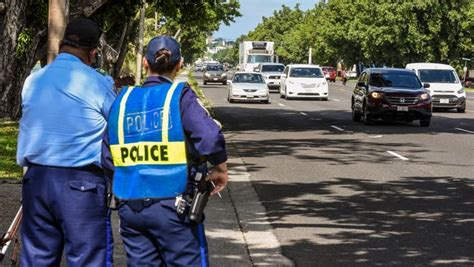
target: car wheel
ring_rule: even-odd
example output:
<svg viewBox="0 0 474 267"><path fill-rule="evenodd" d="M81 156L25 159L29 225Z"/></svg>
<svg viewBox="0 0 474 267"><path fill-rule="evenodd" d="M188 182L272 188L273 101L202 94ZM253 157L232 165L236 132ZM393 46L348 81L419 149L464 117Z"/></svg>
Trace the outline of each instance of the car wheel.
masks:
<svg viewBox="0 0 474 267"><path fill-rule="evenodd" d="M430 126L431 118L426 118L428 119L420 119L420 126L423 127L428 127Z"/></svg>
<svg viewBox="0 0 474 267"><path fill-rule="evenodd" d="M352 120L356 122L359 122L361 119L361 113L356 111L354 105L352 105Z"/></svg>
<svg viewBox="0 0 474 267"><path fill-rule="evenodd" d="M328 97L324 97L320 99L323 101L328 101Z"/></svg>
<svg viewBox="0 0 474 267"><path fill-rule="evenodd" d="M285 92L284 99L287 100L291 99L290 98L287 93L285 90Z"/></svg>
<svg viewBox="0 0 474 267"><path fill-rule="evenodd" d="M457 107L457 112L460 113L465 113L466 109L466 105L464 104L462 107L458 108Z"/></svg>
<svg viewBox="0 0 474 267"><path fill-rule="evenodd" d="M370 117L368 113L367 104L366 106L365 101L363 107L362 119L364 124L367 125L371 125L373 124L373 120Z"/></svg>
<svg viewBox="0 0 474 267"><path fill-rule="evenodd" d="M267 104L269 104L270 103L268 99L263 101L262 102L262 103Z"/></svg>
<svg viewBox="0 0 474 267"><path fill-rule="evenodd" d="M207 82L205 81L202 83L205 85L207 85Z"/></svg>
<svg viewBox="0 0 474 267"><path fill-rule="evenodd" d="M227 82L224 82L221 84L226 85L227 85Z"/></svg>

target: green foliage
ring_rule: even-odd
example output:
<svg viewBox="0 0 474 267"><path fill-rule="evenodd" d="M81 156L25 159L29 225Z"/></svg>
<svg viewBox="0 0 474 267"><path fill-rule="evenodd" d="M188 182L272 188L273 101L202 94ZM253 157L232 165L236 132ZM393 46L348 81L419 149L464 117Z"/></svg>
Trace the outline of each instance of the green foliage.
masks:
<svg viewBox="0 0 474 267"><path fill-rule="evenodd" d="M30 48L32 39L32 34L33 36L32 30L27 28L19 34L17 41L16 50L16 57L21 60L25 58L27 53Z"/></svg>
<svg viewBox="0 0 474 267"><path fill-rule="evenodd" d="M286 63L306 62L309 47L313 47L313 62L320 64L335 64L342 61L348 66L358 62L369 64L403 67L406 63L423 61L449 63L459 68L462 64L461 57L473 57L474 45L474 1L465 0L439 1L408 0L404 1L363 1L331 0L328 4L322 3L317 4L313 9L303 12L297 6L293 9L283 6L281 10L274 12L272 17L263 19L260 25L239 40L263 40L274 41L276 45L276 53ZM235 47L234 53L238 54L238 46Z"/></svg>
<svg viewBox="0 0 474 267"><path fill-rule="evenodd" d="M237 61L233 56L233 49L231 48L226 48L228 49L224 49L217 51L218 52L214 55L214 59L222 63L227 62L225 63L236 64L237 62Z"/></svg>

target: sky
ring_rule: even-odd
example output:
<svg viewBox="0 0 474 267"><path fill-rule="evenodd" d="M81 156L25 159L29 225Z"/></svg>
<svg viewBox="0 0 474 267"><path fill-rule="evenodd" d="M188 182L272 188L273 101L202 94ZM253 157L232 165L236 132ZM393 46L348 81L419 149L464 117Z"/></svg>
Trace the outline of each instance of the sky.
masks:
<svg viewBox="0 0 474 267"><path fill-rule="evenodd" d="M298 3L300 3L300 9L305 10L313 8L319 0L240 0L240 12L243 16L235 18L235 22L228 26L221 24L219 30L213 34L214 38L218 38L220 37L229 40L234 40L241 35L247 33L255 28L262 20L262 16L269 17L273 14L273 11L281 9L282 4L293 8Z"/></svg>

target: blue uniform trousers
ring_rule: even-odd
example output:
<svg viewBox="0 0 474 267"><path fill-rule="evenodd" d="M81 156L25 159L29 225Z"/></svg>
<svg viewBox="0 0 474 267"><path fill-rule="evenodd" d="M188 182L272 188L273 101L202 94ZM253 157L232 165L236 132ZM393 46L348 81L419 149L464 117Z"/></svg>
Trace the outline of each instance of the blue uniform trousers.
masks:
<svg viewBox="0 0 474 267"><path fill-rule="evenodd" d="M98 169L93 171L87 169L61 168L31 165L24 177L22 190L23 218L21 229L21 235L23 246L20 260L21 266L59 266L64 249L68 266L112 266L112 248L113 244L110 220L110 212L106 204L106 188L105 179Z"/></svg>
<svg viewBox="0 0 474 267"><path fill-rule="evenodd" d="M198 224L190 223L187 215L177 215L174 205L175 199L172 200L163 200L153 203L148 206L144 200L145 206L139 209L134 208L131 204L122 204L119 206L120 226L120 231L127 256L127 265L131 267L138 266L208 266L208 254L203 223Z"/></svg>

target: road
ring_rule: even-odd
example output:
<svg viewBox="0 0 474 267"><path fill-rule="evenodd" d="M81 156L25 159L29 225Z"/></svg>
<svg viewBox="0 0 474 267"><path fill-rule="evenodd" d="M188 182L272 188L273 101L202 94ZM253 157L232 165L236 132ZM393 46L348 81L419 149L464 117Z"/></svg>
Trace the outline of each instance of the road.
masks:
<svg viewBox="0 0 474 267"><path fill-rule="evenodd" d="M474 93L468 93L468 112L462 114L454 112L435 112L430 128L419 127L418 123L379 123L373 127L351 121L350 104L352 85L330 84L330 101L298 100L281 100L278 94L271 94L271 104L229 104L226 100L227 87L215 84L204 85L200 82L205 94L212 104L217 118L223 125L230 147L242 159L250 173L250 180L266 210L268 217L285 256L291 259L298 266L348 266L399 265L406 266L449 265L472 266L474 262L474 168ZM202 74L194 73L198 80Z"/></svg>

